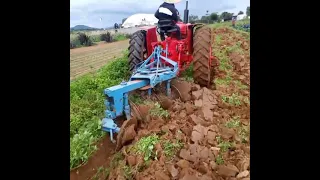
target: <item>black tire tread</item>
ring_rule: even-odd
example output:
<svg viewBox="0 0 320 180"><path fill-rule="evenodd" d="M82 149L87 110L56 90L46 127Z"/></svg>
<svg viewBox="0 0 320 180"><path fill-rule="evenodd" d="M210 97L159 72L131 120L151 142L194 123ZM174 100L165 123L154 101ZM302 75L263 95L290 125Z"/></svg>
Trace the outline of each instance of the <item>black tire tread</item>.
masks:
<svg viewBox="0 0 320 180"><path fill-rule="evenodd" d="M128 48L129 52L128 57L129 68L130 72L133 72L136 65L143 61L144 61L143 54L143 49L146 49L146 32L142 30L141 30L132 34L132 36L129 42L129 46Z"/></svg>
<svg viewBox="0 0 320 180"><path fill-rule="evenodd" d="M209 67L209 61L211 56L210 52L210 48L212 48L212 30L210 27L204 26L197 29L193 38L193 49L194 47L193 56L193 76L195 83L199 84L201 86L205 86L209 88L213 83L214 71L213 67Z"/></svg>

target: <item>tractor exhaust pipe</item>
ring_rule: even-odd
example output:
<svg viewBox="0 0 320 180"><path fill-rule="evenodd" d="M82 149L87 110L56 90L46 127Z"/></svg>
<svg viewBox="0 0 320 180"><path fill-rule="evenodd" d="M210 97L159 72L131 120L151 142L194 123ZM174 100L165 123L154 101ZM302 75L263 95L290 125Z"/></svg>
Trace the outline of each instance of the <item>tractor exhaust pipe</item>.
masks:
<svg viewBox="0 0 320 180"><path fill-rule="evenodd" d="M185 24L188 23L189 15L188 5L188 1L186 1L186 9L184 11L184 22Z"/></svg>

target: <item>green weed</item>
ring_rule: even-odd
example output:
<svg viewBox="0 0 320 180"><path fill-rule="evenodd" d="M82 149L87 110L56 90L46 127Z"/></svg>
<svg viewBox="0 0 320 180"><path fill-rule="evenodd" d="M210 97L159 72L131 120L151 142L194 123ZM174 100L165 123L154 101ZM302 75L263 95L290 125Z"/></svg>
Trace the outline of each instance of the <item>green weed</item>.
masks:
<svg viewBox="0 0 320 180"><path fill-rule="evenodd" d="M244 89L244 90L249 88L245 85L243 84L242 83L242 82L238 80L235 80L234 82L236 86L240 88L240 89Z"/></svg>
<svg viewBox="0 0 320 180"><path fill-rule="evenodd" d="M223 141L219 143L218 146L220 148L221 152L226 152L228 150L230 150L228 149L234 146L234 144L232 143L227 141Z"/></svg>
<svg viewBox="0 0 320 180"><path fill-rule="evenodd" d="M224 164L224 160L221 154L219 154L216 158L216 162L219 166L220 165Z"/></svg>
<svg viewBox="0 0 320 180"><path fill-rule="evenodd" d="M92 35L89 37L92 42L100 42L101 40L100 39L100 35Z"/></svg>
<svg viewBox="0 0 320 180"><path fill-rule="evenodd" d="M244 100L244 102L250 105L250 101L249 97L245 97Z"/></svg>
<svg viewBox="0 0 320 180"><path fill-rule="evenodd" d="M239 136L241 137L242 143L247 143L249 140L250 133L249 128L248 126L241 126L240 130L239 131Z"/></svg>
<svg viewBox="0 0 320 180"><path fill-rule="evenodd" d="M132 180L133 178L133 171L129 166L125 165L123 168L125 178L127 179L125 180Z"/></svg>
<svg viewBox="0 0 320 180"><path fill-rule="evenodd" d="M126 35L124 34L115 34L113 37L114 42L115 41L119 41L127 39Z"/></svg>
<svg viewBox="0 0 320 180"><path fill-rule="evenodd" d="M240 117L238 116L233 117L231 120L230 120L226 122L225 126L229 128L235 128L239 127L241 122L240 121Z"/></svg>
<svg viewBox="0 0 320 180"><path fill-rule="evenodd" d="M124 159L124 157L122 153L121 152L117 152L113 157L113 158L110 163L110 168L114 168L118 166L119 162Z"/></svg>
<svg viewBox="0 0 320 180"><path fill-rule="evenodd" d="M156 154L153 151L155 144L157 144L159 141L159 137L155 134L145 137L141 138L138 142L137 141L133 148L133 151L139 154L145 155L144 156L144 161L147 161L151 159L154 159Z"/></svg>
<svg viewBox="0 0 320 180"><path fill-rule="evenodd" d="M152 116L163 117L167 118L169 117L169 113L166 109L165 111L157 101L154 105L154 107L149 110L149 111Z"/></svg>
<svg viewBox="0 0 320 180"><path fill-rule="evenodd" d="M222 85L229 85L232 80L232 76L231 78L230 73L228 73L226 77L223 79L218 78L215 80L215 84Z"/></svg>
<svg viewBox="0 0 320 180"><path fill-rule="evenodd" d="M139 95L135 94L134 94L130 96L129 97L129 101L130 99L133 103L138 104L143 104L143 101Z"/></svg>
<svg viewBox="0 0 320 180"><path fill-rule="evenodd" d="M100 180L103 175L106 179L108 177L110 173L110 169L109 168L105 168L102 166L100 167L99 167L96 173L91 179L94 180Z"/></svg>
<svg viewBox="0 0 320 180"><path fill-rule="evenodd" d="M234 45L226 48L226 52L229 54L233 52L236 52L240 54L244 54L244 53L241 47L239 46L242 45L238 42Z"/></svg>
<svg viewBox="0 0 320 180"><path fill-rule="evenodd" d="M231 26L231 22L229 20L228 22L224 22L212 24L210 25L214 28L227 27Z"/></svg>
<svg viewBox="0 0 320 180"><path fill-rule="evenodd" d="M183 72L181 73L183 74L181 74L183 78L190 80L190 81L193 80L193 64L191 63L189 67Z"/></svg>
<svg viewBox="0 0 320 180"><path fill-rule="evenodd" d="M73 81L70 85L70 170L86 162L90 156L97 148L95 144L105 133L101 129L101 119L103 118L105 109L104 100L105 98L103 92L105 88L118 84L124 79L128 78L130 74L128 68L126 55L123 57L111 62L98 71L96 74L83 76Z"/></svg>
<svg viewBox="0 0 320 180"><path fill-rule="evenodd" d="M220 61L220 63L219 70L224 71L228 71L233 69L232 64L231 66L230 61L226 54L226 50L221 50L221 51L216 53L217 56Z"/></svg>
<svg viewBox="0 0 320 180"><path fill-rule="evenodd" d="M216 35L215 41L218 46L220 44L222 40L221 35Z"/></svg>
<svg viewBox="0 0 320 180"><path fill-rule="evenodd" d="M221 144L222 140L221 136L217 136L216 139L219 144L220 142Z"/></svg>
<svg viewBox="0 0 320 180"><path fill-rule="evenodd" d="M216 139L218 143L218 147L220 148L221 152L225 152L230 148L234 146L234 143L231 143L227 141L223 141L221 137L219 136L217 136Z"/></svg>
<svg viewBox="0 0 320 180"><path fill-rule="evenodd" d="M182 79L188 82L194 82L194 81L193 77L183 77Z"/></svg>
<svg viewBox="0 0 320 180"><path fill-rule="evenodd" d="M238 93L234 93L230 96L228 96L222 95L222 98L223 102L228 103L232 105L239 106L243 103L241 103L240 95L239 97Z"/></svg>
<svg viewBox="0 0 320 180"><path fill-rule="evenodd" d="M174 156L183 146L183 143L179 141L177 142L173 142L169 140L167 140L163 142L164 151L164 155L165 153L166 157L170 157L170 158Z"/></svg>

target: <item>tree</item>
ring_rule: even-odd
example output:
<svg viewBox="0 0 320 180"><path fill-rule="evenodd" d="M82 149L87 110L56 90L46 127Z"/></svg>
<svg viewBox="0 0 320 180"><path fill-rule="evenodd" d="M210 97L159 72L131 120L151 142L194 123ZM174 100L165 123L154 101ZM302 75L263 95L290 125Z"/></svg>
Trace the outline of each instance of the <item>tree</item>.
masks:
<svg viewBox="0 0 320 180"><path fill-rule="evenodd" d="M211 13L210 17L209 15L210 20L215 21L216 21L220 18L219 17L217 13Z"/></svg>
<svg viewBox="0 0 320 180"><path fill-rule="evenodd" d="M189 15L189 21L190 23L194 23L199 20L198 16L194 15Z"/></svg>
<svg viewBox="0 0 320 180"><path fill-rule="evenodd" d="M232 18L232 13L227 12L223 12L220 16L221 19L227 20L231 20Z"/></svg>
<svg viewBox="0 0 320 180"><path fill-rule="evenodd" d="M246 15L249 16L250 16L250 6L248 6L246 10Z"/></svg>
<svg viewBox="0 0 320 180"><path fill-rule="evenodd" d="M238 15L244 14L244 12L243 11L239 11Z"/></svg>
<svg viewBox="0 0 320 180"><path fill-rule="evenodd" d="M124 23L127 18L123 18L122 21L122 25Z"/></svg>
<svg viewBox="0 0 320 180"><path fill-rule="evenodd" d="M200 20L200 22L205 23L207 23L209 19L209 17L207 16L202 16Z"/></svg>

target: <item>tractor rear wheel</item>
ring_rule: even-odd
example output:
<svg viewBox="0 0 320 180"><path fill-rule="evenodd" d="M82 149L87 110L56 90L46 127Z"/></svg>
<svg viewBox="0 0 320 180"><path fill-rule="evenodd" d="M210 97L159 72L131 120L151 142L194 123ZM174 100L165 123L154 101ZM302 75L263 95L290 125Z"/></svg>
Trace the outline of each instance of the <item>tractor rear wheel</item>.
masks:
<svg viewBox="0 0 320 180"><path fill-rule="evenodd" d="M135 70L135 66L143 61L147 58L146 39L146 31L140 30L132 34L132 36L129 42L129 48L128 46L129 53L128 55L129 69L131 73Z"/></svg>
<svg viewBox="0 0 320 180"><path fill-rule="evenodd" d="M213 83L214 73L214 66L213 66L211 58L212 54L212 31L211 27L204 26L197 28L194 32L193 43L193 76L195 83L199 84L201 86L205 86L209 88L210 88Z"/></svg>

